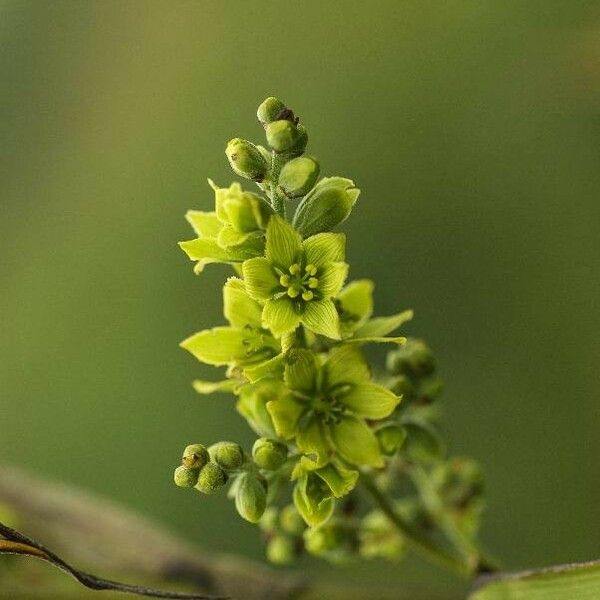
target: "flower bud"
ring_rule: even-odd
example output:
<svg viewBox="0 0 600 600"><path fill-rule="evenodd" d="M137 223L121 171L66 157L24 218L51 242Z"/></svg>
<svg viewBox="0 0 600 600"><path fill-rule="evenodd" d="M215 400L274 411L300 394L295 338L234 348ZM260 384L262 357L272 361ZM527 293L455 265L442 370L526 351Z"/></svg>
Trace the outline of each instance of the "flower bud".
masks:
<svg viewBox="0 0 600 600"><path fill-rule="evenodd" d="M301 125L297 125L293 122L288 120L279 120L268 123L265 128L268 143L277 153L289 153L295 155L301 155L305 148L308 140L306 129Z"/></svg>
<svg viewBox="0 0 600 600"><path fill-rule="evenodd" d="M227 145L225 152L232 168L235 173L245 178L258 182L263 181L268 170L268 164L260 150L255 145L248 141L240 138L233 138Z"/></svg>
<svg viewBox="0 0 600 600"><path fill-rule="evenodd" d="M267 558L271 563L283 565L289 564L294 560L296 553L295 543L293 539L287 536L280 535L276 535L267 543L266 552Z"/></svg>
<svg viewBox="0 0 600 600"><path fill-rule="evenodd" d="M227 475L223 469L220 466L213 462L208 462L200 471L197 483L194 488L205 494L211 494L221 487L224 486L227 481Z"/></svg>
<svg viewBox="0 0 600 600"><path fill-rule="evenodd" d="M403 400L403 404L410 400L413 396L414 392L414 388L413 384L408 376L404 375L398 375L392 379L390 383L389 388L392 392L398 396L402 396Z"/></svg>
<svg viewBox="0 0 600 600"><path fill-rule="evenodd" d="M436 430L424 422L408 422L405 426L407 437L403 446L402 451L414 462L429 464L441 458L444 450L442 442Z"/></svg>
<svg viewBox="0 0 600 600"><path fill-rule="evenodd" d="M176 468L174 472L174 480L175 484L179 487L191 487L195 486L198 480L199 473L199 469L190 468L182 465Z"/></svg>
<svg viewBox="0 0 600 600"><path fill-rule="evenodd" d="M182 465L191 469L201 469L205 464L209 462L209 454L205 446L201 444L193 444L187 446L184 450L182 457Z"/></svg>
<svg viewBox="0 0 600 600"><path fill-rule="evenodd" d="M306 525L304 521L293 504L289 504L282 509L279 516L279 520L282 530L287 533L293 535L299 535L306 529Z"/></svg>
<svg viewBox="0 0 600 600"><path fill-rule="evenodd" d="M257 110L257 116L259 121L264 125L279 119L284 119L292 115L290 110L285 105L282 101L274 97L268 97L260 104Z"/></svg>
<svg viewBox="0 0 600 600"><path fill-rule="evenodd" d="M409 339L405 344L396 350L388 354L387 361L387 367L389 371L395 374L402 373L418 377L422 377L430 374L435 370L435 365L433 355L430 349L422 340L414 339Z"/></svg>
<svg viewBox="0 0 600 600"><path fill-rule="evenodd" d="M308 156L300 156L289 161L282 167L279 178L279 185L287 197L293 198L306 195L314 186L318 177L320 168L318 162L314 159Z"/></svg>
<svg viewBox="0 0 600 600"><path fill-rule="evenodd" d="M243 450L239 444L233 442L221 441L209 447L209 453L212 460L223 469L227 471L239 469L245 461Z"/></svg>
<svg viewBox="0 0 600 600"><path fill-rule="evenodd" d="M236 489L235 504L236 508L241 517L252 523L258 523L260 520L266 508L267 492L267 487L266 480L251 473L244 473L239 476Z"/></svg>
<svg viewBox="0 0 600 600"><path fill-rule="evenodd" d="M252 451L253 459L256 465L260 468L273 471L278 469L285 461L287 457L287 448L284 444L268 438L262 438L256 439Z"/></svg>
<svg viewBox="0 0 600 600"><path fill-rule="evenodd" d="M329 231L348 217L360 193L351 180L339 177L331 177L322 179L306 196L299 205L294 216L293 225L303 237L308 237L317 233Z"/></svg>
<svg viewBox="0 0 600 600"><path fill-rule="evenodd" d="M277 528L279 520L279 512L277 508L273 506L269 506L265 511L260 519L259 526L262 531L267 533L275 531Z"/></svg>
<svg viewBox="0 0 600 600"><path fill-rule="evenodd" d="M306 529L303 535L306 550L311 554L318 556L336 550L344 544L345 537L343 528L337 524L331 523L315 528L310 528Z"/></svg>
<svg viewBox="0 0 600 600"><path fill-rule="evenodd" d="M388 456L394 456L402 446L407 436L406 430L402 427L394 424L390 424L378 429L375 433L382 453Z"/></svg>

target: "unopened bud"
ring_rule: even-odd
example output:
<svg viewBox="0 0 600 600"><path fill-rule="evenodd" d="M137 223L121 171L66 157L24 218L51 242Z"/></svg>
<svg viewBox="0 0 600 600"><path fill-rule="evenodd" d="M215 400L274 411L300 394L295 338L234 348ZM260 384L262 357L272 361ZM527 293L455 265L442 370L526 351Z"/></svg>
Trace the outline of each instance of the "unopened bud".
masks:
<svg viewBox="0 0 600 600"><path fill-rule="evenodd" d="M271 563L283 565L291 563L294 559L296 554L295 543L293 539L287 536L281 535L276 535L267 543L266 552L267 558Z"/></svg>
<svg viewBox="0 0 600 600"><path fill-rule="evenodd" d="M278 469L285 461L287 457L287 448L284 444L268 438L258 438L255 443L252 450L253 459L256 465L260 468L273 471Z"/></svg>
<svg viewBox="0 0 600 600"><path fill-rule="evenodd" d="M394 456L402 446L407 436L406 430L402 427L397 425L391 424L378 429L375 433L382 453L388 456Z"/></svg>
<svg viewBox="0 0 600 600"><path fill-rule="evenodd" d="M344 533L343 528L336 524L326 524L316 528L310 528L306 529L303 536L306 550L311 554L315 555L319 555L336 550L343 545L344 539Z"/></svg>
<svg viewBox="0 0 600 600"><path fill-rule="evenodd" d="M268 143L277 153L287 153L295 155L301 155L305 148L308 140L306 129L301 125L297 125L291 121L283 119L271 122L265 126L265 130Z"/></svg>
<svg viewBox="0 0 600 600"><path fill-rule="evenodd" d="M189 468L183 465L176 468L174 472L174 480L175 484L179 487L191 487L195 486L198 480L199 473L199 469Z"/></svg>
<svg viewBox="0 0 600 600"><path fill-rule="evenodd" d="M208 451L204 445L200 444L193 444L187 446L184 450L182 457L182 465L192 469L200 469L210 460Z"/></svg>
<svg viewBox="0 0 600 600"><path fill-rule="evenodd" d="M409 339L405 344L396 350L388 354L387 361L387 367L389 371L395 374L400 374L402 373L420 377L431 374L435 370L435 365L433 355L430 349L422 340L414 339Z"/></svg>
<svg viewBox="0 0 600 600"><path fill-rule="evenodd" d="M282 167L279 178L279 185L283 191L288 197L293 198L306 195L315 185L319 175L320 168L318 162L314 159L308 156L300 156L289 161Z"/></svg>
<svg viewBox="0 0 600 600"><path fill-rule="evenodd" d="M268 97L260 104L257 110L257 116L259 121L264 125L277 120L289 118L288 116L293 117L293 113L288 109L282 101L275 97Z"/></svg>
<svg viewBox="0 0 600 600"><path fill-rule="evenodd" d="M243 450L239 444L233 442L221 441L209 447L209 453L213 461L219 465L223 469L229 471L239 469L245 461Z"/></svg>
<svg viewBox="0 0 600 600"><path fill-rule="evenodd" d="M293 225L305 238L317 233L329 231L348 217L360 193L351 180L340 177L324 178L310 191L299 205L294 216Z"/></svg>
<svg viewBox="0 0 600 600"><path fill-rule="evenodd" d="M227 145L225 152L232 168L235 173L245 178L258 182L263 181L268 170L268 164L260 150L252 143L246 140L239 138L233 138Z"/></svg>
<svg viewBox="0 0 600 600"><path fill-rule="evenodd" d="M279 516L280 525L282 530L292 535L299 535L306 529L306 525L304 521L293 504L289 504L282 509Z"/></svg>
<svg viewBox="0 0 600 600"><path fill-rule="evenodd" d="M273 506L269 506L264 512L260 520L259 525L260 529L264 532L268 533L276 530L278 525L279 519L279 512L277 508Z"/></svg>
<svg viewBox="0 0 600 600"><path fill-rule="evenodd" d="M227 481L227 475L223 469L220 466L213 462L209 462L201 469L195 489L206 494L211 494L221 487L224 486Z"/></svg>
<svg viewBox="0 0 600 600"><path fill-rule="evenodd" d="M235 500L235 505L238 512L244 519L252 523L258 523L263 515L266 508L267 490L266 480L250 473L243 473L238 477Z"/></svg>

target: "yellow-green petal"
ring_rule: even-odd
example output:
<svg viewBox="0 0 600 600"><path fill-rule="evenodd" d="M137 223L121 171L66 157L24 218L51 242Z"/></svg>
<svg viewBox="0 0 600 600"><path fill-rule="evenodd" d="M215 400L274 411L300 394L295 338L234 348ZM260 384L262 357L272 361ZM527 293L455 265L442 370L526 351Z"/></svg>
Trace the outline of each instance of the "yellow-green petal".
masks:
<svg viewBox="0 0 600 600"><path fill-rule="evenodd" d="M291 390L300 392L308 396L312 396L316 390L318 367L314 353L309 350L299 349L290 352L287 358L287 362L284 373L284 380L286 384Z"/></svg>
<svg viewBox="0 0 600 600"><path fill-rule="evenodd" d="M330 426L330 433L331 439L340 456L352 464L359 465L366 465L376 467L381 467L384 463L376 437L372 430L368 427L364 421L350 416L344 416L340 422Z"/></svg>
<svg viewBox="0 0 600 600"><path fill-rule="evenodd" d="M359 474L357 470L347 468L339 460L335 460L314 472L326 483L336 498L341 498L353 490L356 485Z"/></svg>
<svg viewBox="0 0 600 600"><path fill-rule="evenodd" d="M319 275L319 282L318 289L322 296L326 298L335 297L341 290L348 274L348 264L341 262L334 262L336 263L331 263L324 267Z"/></svg>
<svg viewBox="0 0 600 600"><path fill-rule="evenodd" d="M268 411L271 416L277 435L285 439L293 438L297 431L297 424L299 419L306 410L306 406L292 397L291 394L286 394L274 400L268 401L266 406Z"/></svg>
<svg viewBox="0 0 600 600"><path fill-rule="evenodd" d="M278 285L278 281L269 261L263 257L258 257L244 261L242 265L242 271L246 290L251 298L259 301L263 301L269 298L276 289Z"/></svg>
<svg viewBox="0 0 600 600"><path fill-rule="evenodd" d="M209 212L193 210L186 211L185 217L199 237L207 237L216 238L223 226L217 217L216 212Z"/></svg>
<svg viewBox="0 0 600 600"><path fill-rule="evenodd" d="M349 392L342 397L342 401L346 407L357 415L372 419L381 419L390 415L394 410L400 401L400 398L384 387L371 383L361 383L353 386Z"/></svg>
<svg viewBox="0 0 600 600"><path fill-rule="evenodd" d="M202 395L207 395L216 392L232 392L235 388L237 384L234 380L226 379L228 380L216 381L216 382L201 380L193 380L193 387L195 391Z"/></svg>
<svg viewBox="0 0 600 600"><path fill-rule="evenodd" d="M385 336L413 318L413 310L407 310L400 313L386 317L377 317L369 320L355 332L355 337L366 338L375 338Z"/></svg>
<svg viewBox="0 0 600 600"><path fill-rule="evenodd" d="M347 345L342 345L332 349L323 367L324 377L324 385L325 389L331 389L338 385L349 384L358 384L366 382L370 379L370 371L367 363L359 349L355 347Z"/></svg>
<svg viewBox="0 0 600 600"><path fill-rule="evenodd" d="M327 437L327 433L324 426L318 418L313 417L306 423L302 423L296 435L296 444L299 450L309 458L317 466L322 466L327 462L331 449Z"/></svg>
<svg viewBox="0 0 600 600"><path fill-rule="evenodd" d="M340 262L345 260L345 245L346 239L344 234L340 233L320 233L310 237L303 242L304 252L305 250L307 264L313 264L318 267L324 266L331 262Z"/></svg>
<svg viewBox="0 0 600 600"><path fill-rule="evenodd" d="M317 527L323 524L330 518L333 513L336 501L332 498L327 485L322 480L312 473L308 473L300 477L294 488L293 495L293 501L298 511L309 527Z"/></svg>
<svg viewBox="0 0 600 600"><path fill-rule="evenodd" d="M266 233L266 243L265 254L267 259L273 264L278 266L279 268L287 270L291 265L300 261L302 254L302 243L300 235L283 219L278 216L273 216L269 221Z"/></svg>
<svg viewBox="0 0 600 600"><path fill-rule="evenodd" d="M341 319L343 328L349 331L356 329L362 325L371 315L373 311L373 289L374 285L372 281L367 279L363 279L351 282L342 289L338 295L337 298L341 305L342 309Z"/></svg>
<svg viewBox="0 0 600 600"><path fill-rule="evenodd" d="M212 329L202 331L193 335L181 342L180 346L187 350L202 362L216 366L221 366L237 362L246 359L248 347L255 343L256 334L247 330L230 327L216 327Z"/></svg>
<svg viewBox="0 0 600 600"><path fill-rule="evenodd" d="M333 301L329 299L307 301L301 319L303 324L314 333L326 336L332 339L340 339L339 317Z"/></svg>
<svg viewBox="0 0 600 600"><path fill-rule="evenodd" d="M263 327L270 329L273 334L277 337L294 330L300 322L301 316L297 312L293 302L288 296L276 299L271 299L267 300L264 306L262 314L262 321Z"/></svg>
<svg viewBox="0 0 600 600"><path fill-rule="evenodd" d="M231 277L225 284L223 289L224 315L231 325L240 328L246 326L260 328L262 323L261 319L262 311L262 307L248 295L243 281L237 278Z"/></svg>

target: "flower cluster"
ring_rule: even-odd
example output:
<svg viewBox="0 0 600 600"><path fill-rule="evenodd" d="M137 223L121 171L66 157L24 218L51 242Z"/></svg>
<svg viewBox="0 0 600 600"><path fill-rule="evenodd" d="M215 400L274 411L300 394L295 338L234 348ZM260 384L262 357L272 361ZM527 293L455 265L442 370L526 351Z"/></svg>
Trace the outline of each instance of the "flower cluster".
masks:
<svg viewBox="0 0 600 600"><path fill-rule="evenodd" d="M257 110L269 148L235 137L227 145L226 154L234 173L257 184L260 193L244 191L238 182L222 189L210 181L215 197L215 211L189 211L186 216L198 237L180 244L199 272L209 263L228 263L236 271L223 284L224 324L192 335L180 345L203 363L226 369L223 380L193 382L198 393L230 392L238 396L237 409L258 436L250 452L233 442L188 445L174 477L176 485L209 494L226 485L239 514L248 521L259 524L267 544L267 558L276 563L288 563L302 551L336 561L354 556L400 558L407 547L429 551L467 569L476 569L482 560L474 542L482 500L481 475L474 462L464 459L447 460L436 428L438 396L441 388L430 349L421 341L392 335L413 316L411 310L384 317L373 316L373 282L365 279L348 282L345 234L331 231L349 216L360 193L351 180L340 177L320 177L319 161L305 153L308 138L306 129L288 106L275 98L267 98ZM387 371L375 379L362 347L375 343L391 344L394 348L387 356Z"/></svg>

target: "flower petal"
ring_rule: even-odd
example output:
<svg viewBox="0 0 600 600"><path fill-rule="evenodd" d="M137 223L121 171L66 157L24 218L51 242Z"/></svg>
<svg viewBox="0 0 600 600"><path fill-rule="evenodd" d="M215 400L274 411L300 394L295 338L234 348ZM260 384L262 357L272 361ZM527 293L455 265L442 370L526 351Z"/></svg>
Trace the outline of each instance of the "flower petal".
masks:
<svg viewBox="0 0 600 600"><path fill-rule="evenodd" d="M327 433L320 420L313 416L307 423L300 424L296 437L296 444L299 450L304 454L317 466L322 466L327 462L331 449L327 437Z"/></svg>
<svg viewBox="0 0 600 600"><path fill-rule="evenodd" d="M264 301L270 297L278 285L278 281L269 261L261 256L244 261L242 265L242 271L246 290L249 296L254 299L260 301Z"/></svg>
<svg viewBox="0 0 600 600"><path fill-rule="evenodd" d="M322 480L312 473L307 473L299 478L295 486L293 493L293 498L295 506L307 524L311 527L317 527L325 523L332 515L335 505L335 501L332 497L328 487Z"/></svg>
<svg viewBox="0 0 600 600"><path fill-rule="evenodd" d="M269 221L266 233L266 249L265 253L266 257L270 262L287 271L290 266L300 260L302 253L302 247L301 236L284 220L278 216L273 216Z"/></svg>
<svg viewBox="0 0 600 600"><path fill-rule="evenodd" d="M185 217L199 237L207 237L216 238L223 225L219 220L215 212L209 212L190 210L186 213Z"/></svg>
<svg viewBox="0 0 600 600"><path fill-rule="evenodd" d="M267 409L272 418L275 429L278 435L286 439L293 438L297 431L297 423L301 416L306 410L306 406L293 398L291 394L286 394L274 400L267 402Z"/></svg>
<svg viewBox="0 0 600 600"><path fill-rule="evenodd" d="M346 239L344 234L340 233L327 233L321 233L311 236L302 243L305 251L307 264L312 264L318 267L324 266L331 262L345 261L345 245Z"/></svg>
<svg viewBox="0 0 600 600"><path fill-rule="evenodd" d="M301 315L297 312L293 301L286 296L281 298L267 300L263 309L262 316L263 327L270 329L273 334L277 337L294 330L301 320Z"/></svg>
<svg viewBox="0 0 600 600"><path fill-rule="evenodd" d="M221 366L239 361L247 357L248 342L252 336L252 331L230 327L216 327L212 329L202 331L191 336L180 343L181 347L187 350L202 362L210 365Z"/></svg>
<svg viewBox="0 0 600 600"><path fill-rule="evenodd" d="M348 264L341 262L334 262L336 263L331 263L322 269L322 273L319 276L319 282L318 289L325 299L326 298L336 297L342 288L348 273Z"/></svg>
<svg viewBox="0 0 600 600"><path fill-rule="evenodd" d="M342 497L354 489L358 479L359 474L357 470L347 468L339 460L335 460L314 472L329 486L336 499Z"/></svg>
<svg viewBox="0 0 600 600"><path fill-rule="evenodd" d="M216 392L232 392L238 384L235 380L227 379L228 380L216 381L216 382L201 380L193 380L193 387L195 391L202 395L207 395Z"/></svg>
<svg viewBox="0 0 600 600"><path fill-rule="evenodd" d="M413 310L407 310L400 313L386 317L377 317L369 320L355 332L355 337L366 338L385 336L413 318Z"/></svg>
<svg viewBox="0 0 600 600"><path fill-rule="evenodd" d="M339 317L333 301L329 299L318 300L314 300L306 302L304 311L301 318L303 324L314 333L323 335L332 339L340 339L339 322Z"/></svg>
<svg viewBox="0 0 600 600"><path fill-rule="evenodd" d="M381 386L371 383L363 383L354 386L347 394L343 396L342 401L346 407L359 416L374 419L381 419L390 415L401 400L401 399L389 390Z"/></svg>
<svg viewBox="0 0 600 600"><path fill-rule="evenodd" d="M346 416L338 423L330 426L330 434L333 443L342 458L355 465L367 465L375 467L381 467L384 463L376 437L371 429L361 420L350 416Z"/></svg>
<svg viewBox="0 0 600 600"><path fill-rule="evenodd" d="M284 373L284 379L285 383L291 390L300 392L310 397L315 393L318 367L314 353L308 350L301 349L290 352L287 358L287 362Z"/></svg>
<svg viewBox="0 0 600 600"><path fill-rule="evenodd" d="M344 384L358 384L366 382L370 379L370 371L368 365L360 351L354 346L343 345L335 348L331 351L327 360L323 366L324 378L324 389L330 390L333 387Z"/></svg>
<svg viewBox="0 0 600 600"><path fill-rule="evenodd" d="M232 276L225 284L223 289L224 315L231 325L240 328L246 326L260 328L262 323L262 308L258 302L249 297L243 281Z"/></svg>
<svg viewBox="0 0 600 600"><path fill-rule="evenodd" d="M343 329L351 331L361 326L371 315L373 311L373 289L374 285L372 281L367 279L364 279L351 282L343 288L337 296L342 308L341 320Z"/></svg>

